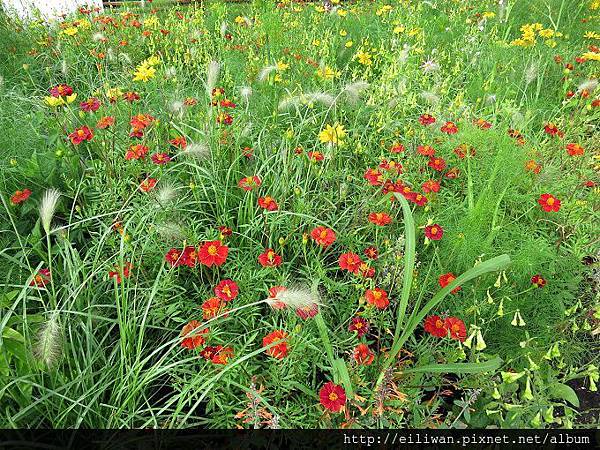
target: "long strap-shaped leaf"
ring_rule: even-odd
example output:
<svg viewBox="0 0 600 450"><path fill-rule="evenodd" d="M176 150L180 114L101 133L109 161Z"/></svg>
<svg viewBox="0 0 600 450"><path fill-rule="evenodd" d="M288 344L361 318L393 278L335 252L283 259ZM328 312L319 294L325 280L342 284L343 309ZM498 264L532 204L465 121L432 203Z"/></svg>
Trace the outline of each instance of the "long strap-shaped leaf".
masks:
<svg viewBox="0 0 600 450"><path fill-rule="evenodd" d="M404 262L404 267L403 282L400 303L398 308L396 326L394 334L394 341L398 340L405 316L411 292L413 278L415 259L415 250L416 244L414 220L411 212L409 203L402 195L395 193L396 198L399 200L402 206L404 223L405 223L405 239Z"/></svg>
<svg viewBox="0 0 600 450"><path fill-rule="evenodd" d="M486 361L478 363L459 363L437 364L430 364L402 370L402 374L413 373L445 373L462 374L486 372L494 371L499 368L502 363L502 359L499 357Z"/></svg>

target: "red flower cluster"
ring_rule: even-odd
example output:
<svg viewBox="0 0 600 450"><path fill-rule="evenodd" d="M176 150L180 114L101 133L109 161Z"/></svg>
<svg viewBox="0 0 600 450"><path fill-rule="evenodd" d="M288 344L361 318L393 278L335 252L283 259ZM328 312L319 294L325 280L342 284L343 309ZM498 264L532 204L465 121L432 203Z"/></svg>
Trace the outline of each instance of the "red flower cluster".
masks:
<svg viewBox="0 0 600 450"><path fill-rule="evenodd" d="M194 268L198 262L208 267L214 266L220 266L226 261L229 250L229 248L220 241L209 241L201 245L199 249L194 246L187 246L182 250L174 248L170 249L165 256L166 261L173 267L177 267L181 265L185 265Z"/></svg>
<svg viewBox="0 0 600 450"><path fill-rule="evenodd" d="M281 330L276 330L266 335L263 339L263 347L266 347L272 344L275 344L267 349L266 353L274 358L278 359L282 359L287 356L289 351L286 340L288 335L285 331Z"/></svg>
<svg viewBox="0 0 600 450"><path fill-rule="evenodd" d="M13 205L16 205L25 201L29 198L32 192L28 189L27 188L22 190L18 190L11 196L10 200Z"/></svg>
<svg viewBox="0 0 600 450"><path fill-rule="evenodd" d="M311 236L314 241L319 245L323 247L327 247L331 245L336 240L336 236L335 232L331 229L323 226L315 227L311 232Z"/></svg>
<svg viewBox="0 0 600 450"><path fill-rule="evenodd" d="M464 323L461 319L454 317L448 317L444 319L437 315L433 315L426 318L424 324L424 329L427 333L440 338L444 338L449 335L451 339L454 339L463 342L466 337L466 328Z"/></svg>
<svg viewBox="0 0 600 450"><path fill-rule="evenodd" d="M91 141L94 135L92 130L87 126L83 126L78 128L73 132L68 135L69 139L73 145L78 145L84 141Z"/></svg>

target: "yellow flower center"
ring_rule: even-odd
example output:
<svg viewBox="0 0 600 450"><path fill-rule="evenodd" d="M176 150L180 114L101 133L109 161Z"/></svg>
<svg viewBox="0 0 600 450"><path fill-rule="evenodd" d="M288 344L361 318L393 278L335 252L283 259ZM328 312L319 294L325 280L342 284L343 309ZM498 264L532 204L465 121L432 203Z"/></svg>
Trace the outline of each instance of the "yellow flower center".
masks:
<svg viewBox="0 0 600 450"><path fill-rule="evenodd" d="M212 256L213 256L217 254L217 249L215 245L210 245L208 249L208 254Z"/></svg>

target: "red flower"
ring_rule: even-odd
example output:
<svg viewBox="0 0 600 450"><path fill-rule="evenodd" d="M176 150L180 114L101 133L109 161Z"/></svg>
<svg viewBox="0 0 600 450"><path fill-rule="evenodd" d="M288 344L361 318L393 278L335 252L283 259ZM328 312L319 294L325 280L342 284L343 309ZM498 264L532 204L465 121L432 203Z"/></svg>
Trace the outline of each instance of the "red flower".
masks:
<svg viewBox="0 0 600 450"><path fill-rule="evenodd" d="M144 192L148 192L153 189L156 185L158 181L157 179L153 178L146 178L146 179L142 181L140 185L140 189Z"/></svg>
<svg viewBox="0 0 600 450"><path fill-rule="evenodd" d="M252 157L254 152L253 148L247 146L242 149L242 153L244 157L250 158Z"/></svg>
<svg viewBox="0 0 600 450"><path fill-rule="evenodd" d="M115 123L115 118L111 116L104 116L106 117L102 117L98 122L97 121L96 128L101 129L105 129L111 126Z"/></svg>
<svg viewBox="0 0 600 450"><path fill-rule="evenodd" d="M94 135L91 129L86 126L78 128L73 132L68 135L73 145L78 145L84 141L91 141Z"/></svg>
<svg viewBox="0 0 600 450"><path fill-rule="evenodd" d="M198 328L202 325L197 320L192 320L182 328L180 335L182 338L181 347L191 350L203 345L205 342L204 334L208 333L208 329L201 330Z"/></svg>
<svg viewBox="0 0 600 450"><path fill-rule="evenodd" d="M553 137L556 136L563 137L564 133L557 128L553 123L549 123L545 125L544 130L547 134Z"/></svg>
<svg viewBox="0 0 600 450"><path fill-rule="evenodd" d="M166 153L162 152L158 153L156 153L151 156L151 159L154 164L158 165L162 165L167 164L171 160L170 156Z"/></svg>
<svg viewBox="0 0 600 450"><path fill-rule="evenodd" d="M405 147L401 144L399 143L395 143L391 146L390 151L392 153L401 153L405 151Z"/></svg>
<svg viewBox="0 0 600 450"><path fill-rule="evenodd" d="M437 337L442 338L446 337L448 333L445 322L437 315L433 315L426 318L424 324L424 330L428 333L432 335Z"/></svg>
<svg viewBox="0 0 600 450"><path fill-rule="evenodd" d="M175 248L171 248L167 253L165 256L165 260L172 266L170 267L176 267L182 264L182 253L184 253L180 250Z"/></svg>
<svg viewBox="0 0 600 450"><path fill-rule="evenodd" d="M233 117L229 114L222 112L218 114L216 118L216 122L219 124L231 125L233 122Z"/></svg>
<svg viewBox="0 0 600 450"><path fill-rule="evenodd" d="M443 229L440 225L436 224L431 224L433 225L426 226L424 230L426 237L431 240L438 240L442 239L444 233Z"/></svg>
<svg viewBox="0 0 600 450"><path fill-rule="evenodd" d="M369 325L366 319L357 316L352 318L348 328L348 330L352 332L356 332L358 337L362 337L367 333L369 329Z"/></svg>
<svg viewBox="0 0 600 450"><path fill-rule="evenodd" d="M270 249L265 249L265 251L258 256L258 262L264 267L274 267L279 266L282 262L282 257L276 254L274 250L269 248Z"/></svg>
<svg viewBox="0 0 600 450"><path fill-rule="evenodd" d="M276 330L266 335L263 339L263 347L266 347L274 343L277 343L266 350L267 354L277 359L282 359L288 354L289 348L288 350L286 339L288 335L285 331L281 330Z"/></svg>
<svg viewBox="0 0 600 450"><path fill-rule="evenodd" d="M224 365L228 363L230 359L234 357L234 351L232 347L228 347L216 346L214 350L214 353L211 360L214 364L219 364Z"/></svg>
<svg viewBox="0 0 600 450"><path fill-rule="evenodd" d="M260 207L269 211L274 211L278 210L278 205L276 201L271 197L269 196L264 196L266 197L261 197L258 199L258 203Z"/></svg>
<svg viewBox="0 0 600 450"><path fill-rule="evenodd" d="M539 164L534 160L528 160L525 164L525 170L533 172L535 174L539 174L542 168L541 164Z"/></svg>
<svg viewBox="0 0 600 450"><path fill-rule="evenodd" d="M11 196L10 200L13 205L16 205L25 201L28 199L32 192L28 189L27 188L22 190L18 190Z"/></svg>
<svg viewBox="0 0 600 450"><path fill-rule="evenodd" d="M149 114L139 114L132 117L130 121L130 124L134 130L143 130L151 124L155 119L154 117Z"/></svg>
<svg viewBox="0 0 600 450"><path fill-rule="evenodd" d="M428 114L424 114L419 117L419 121L422 125L426 126L435 123L436 119L432 116Z"/></svg>
<svg viewBox="0 0 600 450"><path fill-rule="evenodd" d="M584 153L584 148L580 145L576 143L568 143L566 147L567 153L571 156L582 156Z"/></svg>
<svg viewBox="0 0 600 450"><path fill-rule="evenodd" d="M375 270L374 268L369 266L366 262L362 262L360 263L358 271L362 277L368 278L372 278L375 274Z"/></svg>
<svg viewBox="0 0 600 450"><path fill-rule="evenodd" d="M69 96L73 94L73 89L69 85L63 84L59 84L49 89L50 95L57 98L60 97L65 96Z"/></svg>
<svg viewBox="0 0 600 450"><path fill-rule="evenodd" d="M381 213L370 213L368 217L369 222L370 222L377 225L382 226L388 225L392 220L390 216L386 213L385 213L379 212Z"/></svg>
<svg viewBox="0 0 600 450"><path fill-rule="evenodd" d="M392 160L389 161L385 159L384 158L380 164L379 163L379 168L389 171L393 171L397 174L401 174L403 170L403 168L402 164Z"/></svg>
<svg viewBox="0 0 600 450"><path fill-rule="evenodd" d="M115 271L109 271L109 278L116 278L117 285L121 283L121 272L119 267L117 266ZM127 261L123 267L123 277L125 278L129 278L131 273L131 271L133 268L133 264Z"/></svg>
<svg viewBox="0 0 600 450"><path fill-rule="evenodd" d="M537 274L531 278L531 283L535 285L539 288L541 288L545 286L547 282L541 275Z"/></svg>
<svg viewBox="0 0 600 450"><path fill-rule="evenodd" d="M349 271L356 274L357 273L362 262L360 258L357 254L350 252L340 255L339 261L339 265L341 269Z"/></svg>
<svg viewBox="0 0 600 450"><path fill-rule="evenodd" d="M211 297L202 304L201 308L203 312L203 318L206 320L216 317L221 311L225 304L222 300L216 297Z"/></svg>
<svg viewBox="0 0 600 450"><path fill-rule="evenodd" d="M132 102L140 100L140 95L135 92L131 92L131 91L123 94L123 99L131 104Z"/></svg>
<svg viewBox="0 0 600 450"><path fill-rule="evenodd" d="M316 162L323 161L324 159L324 155L322 152L318 151L309 151L307 154L308 157L310 161Z"/></svg>
<svg viewBox="0 0 600 450"><path fill-rule="evenodd" d="M428 180L422 184L422 188L425 193L434 192L439 192L440 188L440 183L434 180Z"/></svg>
<svg viewBox="0 0 600 450"><path fill-rule="evenodd" d="M367 258L374 260L378 258L378 251L376 247L371 247L373 246L365 248L364 252L363 252Z"/></svg>
<svg viewBox="0 0 600 450"><path fill-rule="evenodd" d="M449 317L445 319L445 326L449 333L451 339L458 340L462 342L466 339L466 328L464 323L461 319L454 317Z"/></svg>
<svg viewBox="0 0 600 450"><path fill-rule="evenodd" d="M454 149L454 153L461 159L463 159L467 156L471 157L475 155L476 154L476 150L474 148L463 143L458 146Z"/></svg>
<svg viewBox="0 0 600 450"><path fill-rule="evenodd" d="M238 186L246 191L249 191L255 188L255 187L259 187L262 183L261 179L257 176L249 176L243 178L238 182Z"/></svg>
<svg viewBox="0 0 600 450"><path fill-rule="evenodd" d="M226 302L230 301L236 298L239 292L238 286L233 280L227 279L222 281L215 287L214 291L216 296L222 300Z"/></svg>
<svg viewBox="0 0 600 450"><path fill-rule="evenodd" d="M94 112L98 110L101 105L100 101L95 97L91 97L91 98L85 101L80 103L80 109L85 112Z"/></svg>
<svg viewBox="0 0 600 450"><path fill-rule="evenodd" d="M337 385L332 382L328 382L319 390L319 396L321 405L330 411L335 412L340 412L345 405L346 401L346 395L345 391L341 386Z"/></svg>
<svg viewBox="0 0 600 450"><path fill-rule="evenodd" d="M455 167L454 167L450 169L444 176L449 179L456 179L459 175L459 169Z"/></svg>
<svg viewBox="0 0 600 450"><path fill-rule="evenodd" d="M364 178L368 181L370 185L375 186L380 186L383 182L383 175L379 170L371 168L368 168L364 175Z"/></svg>
<svg viewBox="0 0 600 450"><path fill-rule="evenodd" d="M436 152L434 148L428 145L419 145L417 148L417 153L424 156L432 157L436 154L434 153Z"/></svg>
<svg viewBox="0 0 600 450"><path fill-rule="evenodd" d="M561 206L561 201L552 195L545 193L547 194L542 194L538 200L538 202L542 207L545 212L558 212Z"/></svg>
<svg viewBox="0 0 600 450"><path fill-rule="evenodd" d="M448 273L440 275L438 282L439 282L439 285L443 288L450 284L452 281L456 279L456 277L450 272L448 272ZM456 293L461 290L461 286L458 286L452 290L451 293Z"/></svg>
<svg viewBox="0 0 600 450"><path fill-rule="evenodd" d="M185 149L187 145L187 142L184 136L179 136L169 140L169 141L172 146L182 149Z"/></svg>
<svg viewBox="0 0 600 450"><path fill-rule="evenodd" d="M150 149L146 146L141 144L138 144L130 146L125 155L125 159L128 160L138 160L145 157L149 150Z"/></svg>
<svg viewBox="0 0 600 450"><path fill-rule="evenodd" d="M193 269L196 265L198 260L198 255L199 255L197 247L193 246L186 246L183 250L181 257L181 263Z"/></svg>
<svg viewBox="0 0 600 450"><path fill-rule="evenodd" d="M296 309L295 311L297 316L304 320L306 320L315 316L319 312L319 308L317 304L313 303Z"/></svg>
<svg viewBox="0 0 600 450"><path fill-rule="evenodd" d="M50 269L40 269L30 282L29 286L44 287L51 279Z"/></svg>
<svg viewBox="0 0 600 450"><path fill-rule="evenodd" d="M229 250L230 249L219 241L210 241L203 244L199 251L199 259L200 263L209 267L213 265L220 266L226 261Z"/></svg>
<svg viewBox="0 0 600 450"><path fill-rule="evenodd" d="M381 310L385 309L389 304L388 295L386 291L382 289L378 288L369 289L365 292L365 296L367 303L375 306Z"/></svg>
<svg viewBox="0 0 600 450"><path fill-rule="evenodd" d="M441 131L448 134L455 134L458 132L458 128L453 122L449 121L448 120L440 129Z"/></svg>
<svg viewBox="0 0 600 450"><path fill-rule="evenodd" d="M487 129L491 128L492 124L489 122L488 122L481 118L479 118L473 122L475 126L479 127L481 129Z"/></svg>
<svg viewBox="0 0 600 450"><path fill-rule="evenodd" d="M315 242L323 247L327 247L331 245L336 239L336 235L334 231L328 228L321 226L314 228L311 232L311 236Z"/></svg>
<svg viewBox="0 0 600 450"><path fill-rule="evenodd" d="M444 159L442 158L431 157L427 165L437 171L443 171L446 167L446 163Z"/></svg>
<svg viewBox="0 0 600 450"><path fill-rule="evenodd" d="M353 357L356 362L360 365L371 365L374 360L375 355L367 345L363 343L359 344L354 348L353 353Z"/></svg>
<svg viewBox="0 0 600 450"><path fill-rule="evenodd" d="M409 192L405 197L409 200L415 203L419 206L424 206L427 202L428 201L427 197L420 193L413 192Z"/></svg>

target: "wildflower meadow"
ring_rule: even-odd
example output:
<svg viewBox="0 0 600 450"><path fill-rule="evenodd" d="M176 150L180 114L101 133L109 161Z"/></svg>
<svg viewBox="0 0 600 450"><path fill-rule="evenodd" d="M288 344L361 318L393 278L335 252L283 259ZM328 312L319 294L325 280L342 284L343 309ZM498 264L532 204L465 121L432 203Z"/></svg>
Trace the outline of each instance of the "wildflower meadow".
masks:
<svg viewBox="0 0 600 450"><path fill-rule="evenodd" d="M6 428L595 428L600 424L599 364L600 336L600 151L600 0L365 1L201 1L183 5L156 0L110 8L84 7L62 19L20 18L0 8L0 426Z"/></svg>

